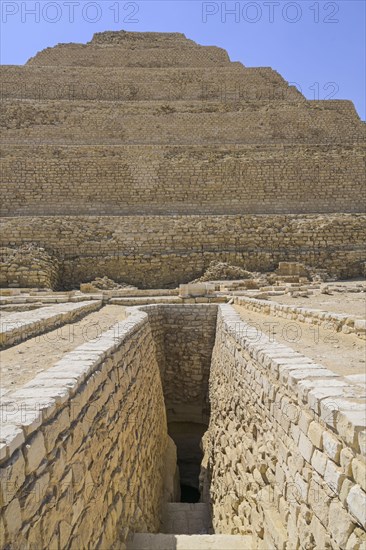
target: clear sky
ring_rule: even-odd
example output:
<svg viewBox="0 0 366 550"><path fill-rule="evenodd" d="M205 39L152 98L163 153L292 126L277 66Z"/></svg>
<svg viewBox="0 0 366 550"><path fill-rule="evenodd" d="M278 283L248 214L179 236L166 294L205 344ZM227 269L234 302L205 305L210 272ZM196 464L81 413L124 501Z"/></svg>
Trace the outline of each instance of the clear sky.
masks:
<svg viewBox="0 0 366 550"><path fill-rule="evenodd" d="M89 41L94 33L106 30L156 31L182 32L200 44L215 45L225 48L233 61L239 61L248 67L259 66L270 66L279 72L285 79L294 84L310 99L349 99L353 101L361 118L365 120L365 100L366 2L362 0L300 0L292 2L285 0L233 1L169 0L141 0L131 1L109 0L43 0L39 1L1 0L1 64L23 64L40 50L58 43Z"/></svg>

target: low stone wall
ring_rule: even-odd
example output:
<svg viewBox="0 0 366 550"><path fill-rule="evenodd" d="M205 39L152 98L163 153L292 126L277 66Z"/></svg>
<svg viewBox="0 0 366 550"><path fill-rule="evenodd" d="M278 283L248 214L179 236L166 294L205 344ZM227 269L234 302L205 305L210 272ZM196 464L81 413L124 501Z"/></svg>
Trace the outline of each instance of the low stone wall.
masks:
<svg viewBox="0 0 366 550"><path fill-rule="evenodd" d="M271 343L267 337L242 321L239 315L228 305L219 306L217 331L210 378L211 421L209 429L205 436L205 455L202 481L207 495L209 481L215 531L222 533L246 533L252 530L262 542L260 548L340 548L350 550L365 544L366 536L366 465L366 423L363 387L349 382L283 345Z"/></svg>
<svg viewBox="0 0 366 550"><path fill-rule="evenodd" d="M59 282L59 274L60 264L57 258L53 256L41 247L25 244L17 248L4 247L0 249L0 287L19 287L55 289Z"/></svg>
<svg viewBox="0 0 366 550"><path fill-rule="evenodd" d="M27 312L21 312L8 315L0 325L0 347L8 347L32 337L55 329L67 323L74 322L88 314L101 308L103 301L98 300L94 301L89 301L82 303L67 303L38 309Z"/></svg>
<svg viewBox="0 0 366 550"><path fill-rule="evenodd" d="M163 480L169 472L169 461L165 456L168 444L167 427L162 389L151 330L145 312L135 312L128 320L117 324L97 340L86 343L67 355L55 366L39 375L3 402L0 448L0 487L1 493L0 548L25 548L32 550L51 548L120 548L129 531L158 531L162 499L165 492Z"/></svg>
<svg viewBox="0 0 366 550"><path fill-rule="evenodd" d="M306 323L322 326L326 329L331 329L337 332L341 331L346 334L356 334L359 338L366 339L366 320L356 316L307 308L284 304L280 304L273 301L262 300L246 297L234 297L234 303L247 309L253 311Z"/></svg>

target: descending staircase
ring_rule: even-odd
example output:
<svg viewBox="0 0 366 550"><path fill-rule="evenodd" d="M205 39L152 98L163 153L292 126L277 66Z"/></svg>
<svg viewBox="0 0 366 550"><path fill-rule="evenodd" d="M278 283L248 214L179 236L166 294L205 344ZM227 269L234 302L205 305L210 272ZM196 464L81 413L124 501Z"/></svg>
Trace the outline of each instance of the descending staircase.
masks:
<svg viewBox="0 0 366 550"><path fill-rule="evenodd" d="M173 503L167 503L164 508L162 523L162 532L168 534L190 535L197 534L195 535L212 534L212 527L210 513L209 509L206 503L185 503L175 502Z"/></svg>
<svg viewBox="0 0 366 550"><path fill-rule="evenodd" d="M162 534L136 534L131 543L127 546L128 550L251 550L253 549L251 536L229 535L184 535Z"/></svg>
<svg viewBox="0 0 366 550"><path fill-rule="evenodd" d="M162 523L162 532L157 534L145 533L139 533L135 534L127 546L127 550L252 550L252 536L228 535L212 534L212 526L208 506L204 503L170 503L165 506Z"/></svg>

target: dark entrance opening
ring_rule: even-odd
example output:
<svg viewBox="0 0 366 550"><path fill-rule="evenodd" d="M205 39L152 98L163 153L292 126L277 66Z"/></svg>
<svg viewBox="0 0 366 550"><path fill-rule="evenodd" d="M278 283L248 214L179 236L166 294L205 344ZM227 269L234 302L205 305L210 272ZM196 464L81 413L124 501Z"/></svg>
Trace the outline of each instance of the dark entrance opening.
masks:
<svg viewBox="0 0 366 550"><path fill-rule="evenodd" d="M186 485L182 484L180 485L181 493L181 502L192 503L196 503L200 501L200 491L194 487L193 487Z"/></svg>
<svg viewBox="0 0 366 550"><path fill-rule="evenodd" d="M172 422L168 424L168 431L170 436L173 440L177 447L177 462L179 470L181 494L181 502L192 503L200 502L200 486L199 479L203 454L201 447L201 440L203 435L207 429L207 424L188 422Z"/></svg>

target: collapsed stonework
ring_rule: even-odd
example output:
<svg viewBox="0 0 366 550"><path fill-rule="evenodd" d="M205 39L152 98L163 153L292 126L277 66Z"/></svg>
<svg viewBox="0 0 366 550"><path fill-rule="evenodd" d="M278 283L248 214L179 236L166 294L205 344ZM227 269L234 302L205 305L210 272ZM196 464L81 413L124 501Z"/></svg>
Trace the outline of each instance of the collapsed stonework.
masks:
<svg viewBox="0 0 366 550"><path fill-rule="evenodd" d="M58 266L58 276L36 278L25 270L21 280L5 263L1 272L1 283L8 286L33 286L72 289L102 276L144 288L176 286L200 277L213 261L223 261L253 271L273 271L281 261L299 261L316 268L323 268L338 277L360 276L364 259L365 223L362 207L365 173L362 146L366 130L350 101L308 101L271 68L248 68L230 61L226 52L220 48L200 46L178 33L135 33L121 31L96 34L89 44L61 44L38 53L24 66L1 66L3 114L0 123L4 141L1 163L1 225L3 246L16 250L28 242L45 249Z"/></svg>

